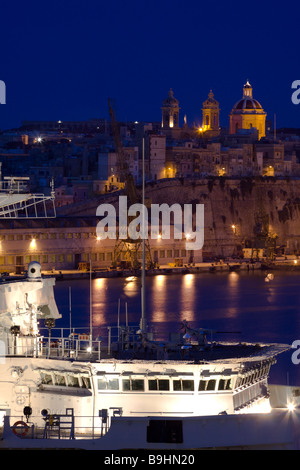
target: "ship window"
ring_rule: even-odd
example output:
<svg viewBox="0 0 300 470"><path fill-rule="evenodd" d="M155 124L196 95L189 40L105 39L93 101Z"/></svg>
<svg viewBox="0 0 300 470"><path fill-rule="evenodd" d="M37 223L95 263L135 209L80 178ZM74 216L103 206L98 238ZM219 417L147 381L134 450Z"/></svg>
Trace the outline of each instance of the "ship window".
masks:
<svg viewBox="0 0 300 470"><path fill-rule="evenodd" d="M111 379L109 380L108 381L107 386L108 390L119 390L119 380L117 379Z"/></svg>
<svg viewBox="0 0 300 470"><path fill-rule="evenodd" d="M231 390L231 379L220 379L218 387L218 390Z"/></svg>
<svg viewBox="0 0 300 470"><path fill-rule="evenodd" d="M214 379L212 379L208 381L207 388L206 390L213 391L211 390L215 390L216 384L216 380Z"/></svg>
<svg viewBox="0 0 300 470"><path fill-rule="evenodd" d="M107 386L106 380L104 379L98 379L98 390L106 390Z"/></svg>
<svg viewBox="0 0 300 470"><path fill-rule="evenodd" d="M80 387L79 380L80 379L76 376L75 376L68 374L67 377L67 382L68 386L73 387Z"/></svg>
<svg viewBox="0 0 300 470"><path fill-rule="evenodd" d="M128 379L123 379L122 383L122 387L123 391L130 391L130 380Z"/></svg>
<svg viewBox="0 0 300 470"><path fill-rule="evenodd" d="M144 389L144 380L138 379L133 379L135 380L131 380L131 387L133 391L143 391Z"/></svg>
<svg viewBox="0 0 300 470"><path fill-rule="evenodd" d="M149 380L148 383L149 390L153 391L154 390L158 390L158 387L157 380Z"/></svg>
<svg viewBox="0 0 300 470"><path fill-rule="evenodd" d="M123 379L122 383L122 387L123 391L144 391L144 380L142 379Z"/></svg>
<svg viewBox="0 0 300 470"><path fill-rule="evenodd" d="M207 381L203 380L200 380L199 385L199 386L198 390L201 391L205 391L206 389Z"/></svg>
<svg viewBox="0 0 300 470"><path fill-rule="evenodd" d="M152 380L152 379L148 381L149 390L154 391L152 390L168 391L170 388L169 384L169 380L165 379L156 379Z"/></svg>
<svg viewBox="0 0 300 470"><path fill-rule="evenodd" d="M98 390L119 390L119 380L117 379L111 379L107 380L103 379L98 379Z"/></svg>
<svg viewBox="0 0 300 470"><path fill-rule="evenodd" d="M194 381L192 380L183 380L179 379L181 380L173 380L173 390L176 391L194 391Z"/></svg>
<svg viewBox="0 0 300 470"><path fill-rule="evenodd" d="M66 382L65 377L64 375L55 373L55 385L62 386L66 386Z"/></svg>
<svg viewBox="0 0 300 470"><path fill-rule="evenodd" d="M48 373L44 372L41 372L41 374L42 384L49 385L53 385L52 375Z"/></svg>
<svg viewBox="0 0 300 470"><path fill-rule="evenodd" d="M91 389L91 385L90 378L85 376L81 376L82 382L82 387L84 388Z"/></svg>
<svg viewBox="0 0 300 470"><path fill-rule="evenodd" d="M209 380L200 380L199 385L199 391L211 391L215 390L216 382L216 380L215 379L211 379Z"/></svg>
<svg viewBox="0 0 300 470"><path fill-rule="evenodd" d="M163 390L169 390L170 388L169 384L169 380L167 380L161 379L163 380L158 380L158 384L159 390L165 391Z"/></svg>

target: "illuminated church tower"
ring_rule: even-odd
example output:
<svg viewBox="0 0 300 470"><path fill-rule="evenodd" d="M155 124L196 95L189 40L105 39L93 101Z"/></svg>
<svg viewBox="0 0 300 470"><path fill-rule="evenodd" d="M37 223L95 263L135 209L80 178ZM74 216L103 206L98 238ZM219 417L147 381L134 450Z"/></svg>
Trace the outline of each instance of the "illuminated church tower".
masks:
<svg viewBox="0 0 300 470"><path fill-rule="evenodd" d="M212 90L209 91L208 98L203 102L202 115L203 119L202 126L203 132L208 132L212 135L219 135L219 116L220 112L218 100L215 100Z"/></svg>
<svg viewBox="0 0 300 470"><path fill-rule="evenodd" d="M236 134L239 129L247 129L256 128L258 132L258 138L260 139L265 136L265 128L266 114L261 105L257 100L253 99L252 88L248 80L243 89L243 98L238 101L234 106L229 116L230 118L230 134Z"/></svg>
<svg viewBox="0 0 300 470"><path fill-rule="evenodd" d="M162 104L162 131L179 131L179 104L178 100L174 97L172 88L170 90L167 97Z"/></svg>

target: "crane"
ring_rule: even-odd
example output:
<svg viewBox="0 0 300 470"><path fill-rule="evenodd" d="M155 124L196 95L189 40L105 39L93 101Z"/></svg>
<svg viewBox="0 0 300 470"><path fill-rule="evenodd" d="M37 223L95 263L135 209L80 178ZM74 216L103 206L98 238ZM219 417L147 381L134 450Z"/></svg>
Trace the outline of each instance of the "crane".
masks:
<svg viewBox="0 0 300 470"><path fill-rule="evenodd" d="M129 205L142 202L140 197L137 193L133 177L130 171L120 136L119 127L110 99L108 99L109 111L111 120L112 132L117 156L118 170L121 182L125 184L124 190L127 197L127 201ZM139 268L141 264L138 260L142 246L142 239L133 240L128 237L127 239L117 239L114 251L113 260L113 267L117 267L118 265L135 269ZM145 241L146 255L146 263L148 267L152 267L152 260L150 247L148 237ZM128 217L128 223L130 223L130 217ZM123 260L120 260L122 253Z"/></svg>

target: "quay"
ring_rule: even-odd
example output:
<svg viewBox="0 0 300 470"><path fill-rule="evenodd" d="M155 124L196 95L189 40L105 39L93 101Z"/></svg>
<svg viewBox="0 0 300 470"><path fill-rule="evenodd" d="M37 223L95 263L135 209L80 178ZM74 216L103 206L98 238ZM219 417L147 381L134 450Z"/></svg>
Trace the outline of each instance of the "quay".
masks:
<svg viewBox="0 0 300 470"><path fill-rule="evenodd" d="M189 274L239 272L266 271L300 271L300 260L293 258L294 259L278 260L269 262L265 260L253 262L245 260L234 262L218 261L206 262L191 264L187 264L183 266L174 266L173 263L162 265L156 268L146 270L146 276ZM134 276L138 277L142 274L140 269L92 269L91 271L87 269L42 270L42 275L48 277L55 277L57 281L96 278L109 278L126 277ZM8 273L2 273L2 279L5 280L19 279L24 274Z"/></svg>

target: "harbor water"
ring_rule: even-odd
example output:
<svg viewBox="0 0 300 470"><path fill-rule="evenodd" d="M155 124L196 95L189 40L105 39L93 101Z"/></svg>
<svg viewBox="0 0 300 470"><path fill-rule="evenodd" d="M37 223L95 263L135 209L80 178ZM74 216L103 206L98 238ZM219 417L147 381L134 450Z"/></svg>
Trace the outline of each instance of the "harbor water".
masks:
<svg viewBox="0 0 300 470"><path fill-rule="evenodd" d="M216 341L225 341L278 343L291 344L300 339L300 272L275 272L269 279L263 271L248 272L209 273L174 275L158 275L146 277L146 316L149 327L161 339L168 337L169 332L180 332L183 320L187 321L191 327L213 329L212 339ZM78 332L88 332L92 323L93 336L107 337L109 325L125 324L127 318L128 324L135 325L139 323L141 312L141 278L131 276L126 278L102 278L87 280L60 281L56 283L55 294L58 307L63 319L56 322L56 327L71 328ZM292 349L278 357L277 365L271 369L270 382L300 386L300 365L293 363L292 356L296 350ZM92 310L89 306L92 299Z"/></svg>

